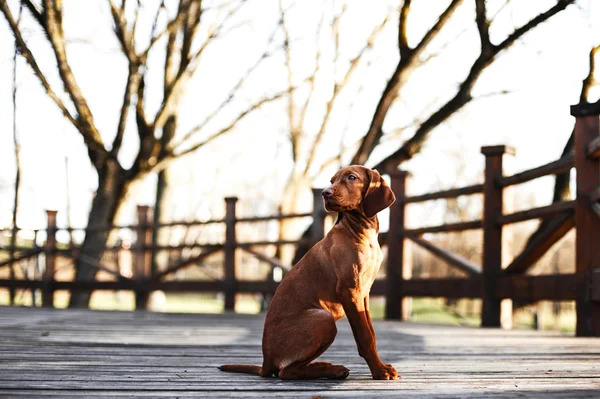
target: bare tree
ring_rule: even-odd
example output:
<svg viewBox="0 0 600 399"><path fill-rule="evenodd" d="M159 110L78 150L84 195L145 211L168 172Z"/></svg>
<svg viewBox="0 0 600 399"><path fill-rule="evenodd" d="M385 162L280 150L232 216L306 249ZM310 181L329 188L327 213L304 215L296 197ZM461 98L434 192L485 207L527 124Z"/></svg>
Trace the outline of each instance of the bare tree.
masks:
<svg viewBox="0 0 600 399"><path fill-rule="evenodd" d="M294 11L293 6L287 9L280 0L281 24L284 35L285 67L288 83L288 91L285 98L287 102L288 136L291 147L292 169L286 182L281 203L281 211L286 214L297 212L302 204L306 202L304 197L309 194L315 177L314 168L322 170L323 166L318 164L317 152L321 149L335 110L341 108L339 105L342 95L353 80L359 80L357 70L367 65L366 56L376 40L388 23L388 17L384 18L373 27L369 35L359 46L357 53L350 60L342 56L340 48L340 26L348 6L343 2L334 1L323 3L315 37L314 54L314 68L307 77L301 79L301 66L293 60L294 44L298 39L290 29L289 19ZM297 231L297 222L283 219L280 223L280 239L292 239ZM296 86L304 81L305 86L303 91L295 91ZM324 100L322 93L325 89L330 92ZM334 48L325 55L325 46ZM334 9L331 13L325 12L326 8ZM289 256L284 256L284 261L290 262Z"/></svg>
<svg viewBox="0 0 600 399"><path fill-rule="evenodd" d="M389 170L410 159L419 152L432 131L473 99L472 90L485 69L489 67L498 57L502 52L510 48L524 35L562 11L576 0L558 0L554 6L537 15L528 22L509 33L504 40L496 44L491 42L489 31L493 20L488 19L485 0L475 0L475 21L480 41L479 54L472 64L466 77L458 86L458 90L452 98L444 103L419 125L414 135L403 143L397 150L379 162L375 167L381 170ZM436 24L426 33L416 46L410 48L406 28L406 24L408 20L411 1L405 0L401 9L400 16L398 48L400 59L396 70L389 81L376 110L370 127L352 161L354 163L364 163L380 141L383 136L382 126L391 104L401 90L402 83L413 68L418 59L418 55L439 33L444 24L463 1L459 0L452 1L440 16Z"/></svg>
<svg viewBox="0 0 600 399"><path fill-rule="evenodd" d="M18 46L16 42L13 57L13 85L12 89L13 119L13 141L15 156L15 164L16 170L14 186L14 196L12 216L12 230L10 246L10 258L14 260L15 249L17 242L18 227L17 222L19 203L19 198L21 175L21 154L18 136L17 121L17 103L18 81L17 74L18 52ZM10 299L10 305L14 304L15 296L15 290L11 287L9 295ZM9 270L10 278L14 280L15 276L14 264L11 264ZM20 24L22 13L22 6L18 9L18 14L16 22L17 26Z"/></svg>
<svg viewBox="0 0 600 399"><path fill-rule="evenodd" d="M414 123L416 130L414 135L403 143L398 149L377 163L375 167L381 171L393 170L401 163L410 159L419 152L432 131L443 123L473 99L473 88L484 71L506 50L510 48L527 33L563 10L576 0L558 0L555 5L535 16L528 22L508 33L504 39L498 43L492 43L489 32L490 28L503 6L493 16L488 16L485 0L466 1L462 0L451 0L439 14L429 29L419 38L410 37L407 27L411 20L413 0L403 0L398 9L397 46L394 55L399 57L396 67L389 78L376 106L368 129L357 145L342 148L342 152L355 151L351 159L350 164L365 164L385 136L398 135L396 131L385 134L383 130L384 123L392 106L407 83L416 71L445 48L431 49L434 41L443 41L444 29L454 17L459 7L474 6L474 23L480 42L480 48L465 77L458 85L456 92L450 99L439 104L432 103L433 111L424 117L415 118ZM347 74L339 81L331 82L333 89L320 130L310 149L310 155L304 166L298 160L297 149L303 147L296 144L303 133L302 120L306 107L301 104L294 105L289 95L290 134L295 164L284 198L285 211L293 210L293 200L287 201L287 197L297 198L299 190L306 190L315 175L309 173L317 148L327 130L328 119L339 95L357 62L361 59L363 52L350 63ZM387 20L375 28L365 47L365 51L370 47ZM336 154L332 159L341 164L344 160L340 154ZM331 26L334 33L336 24L343 15L335 17ZM319 55L317 51L317 69L319 62ZM289 60L287 71L291 71ZM304 251L300 250L296 260ZM386 144L393 143L391 138Z"/></svg>
<svg viewBox="0 0 600 399"><path fill-rule="evenodd" d="M232 2L222 6L226 12L220 21L207 27L208 34L203 36L197 34L203 21L204 10L202 0L179 0L176 10L169 10L165 1L161 2L152 14L151 32L144 32L140 27L144 2L107 0L111 13L114 33L127 64L128 74L120 107L120 114L116 132L100 132L93 113L73 71L67 53L63 17L64 13L62 0L43 0L40 5L30 0L20 1L39 26L52 50L56 66L51 61L44 69L29 47L6 0L0 0L0 8L14 36L20 53L26 60L49 96L81 136L86 144L89 158L97 173L98 187L92 203L87 226L112 225L119 208L134 183L150 173L162 170L170 161L192 152L233 129L240 120L267 102L280 98L283 93L263 97L240 111L216 131L208 131L205 127L225 110L242 86L239 82L226 101L217 106L209 116L187 132L176 135L178 108L181 101L181 91L190 80L207 48L228 32L228 23L246 1ZM162 87L162 100L154 116L146 110L146 86L151 83L148 77L148 60L153 52L165 54ZM108 231L86 234L81 250L88 258L99 260L108 238ZM135 135L139 141L139 148L130 167L123 166L119 159L126 133ZM56 67L62 84L70 103L62 100L50 83L43 70ZM76 266L76 281L88 281L94 279L97 270L86 263L78 262ZM70 307L83 307L88 305L90 295L81 293L71 296ZM134 117L136 126L128 126L130 112Z"/></svg>

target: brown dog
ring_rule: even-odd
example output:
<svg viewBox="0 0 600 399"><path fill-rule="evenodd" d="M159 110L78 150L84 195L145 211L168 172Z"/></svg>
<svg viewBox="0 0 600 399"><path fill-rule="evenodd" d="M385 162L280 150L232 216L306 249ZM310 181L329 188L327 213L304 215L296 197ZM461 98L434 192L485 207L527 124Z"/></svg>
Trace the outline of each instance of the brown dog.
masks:
<svg viewBox="0 0 600 399"><path fill-rule="evenodd" d="M265 377L275 375L282 379L342 379L348 376L349 370L342 365L312 361L321 355L333 342L337 332L335 322L347 314L359 353L366 361L374 379L397 379L399 375L392 365L382 363L377 352L375 334L369 314L369 292L376 276L382 260L382 254L378 242L379 223L376 214L391 205L396 197L377 171L360 166L349 166L338 171L331 180L332 185L322 192L326 210L339 212L337 222L325 238L316 244L287 274L277 289L266 316L262 341L263 357L263 367L248 365L222 365L219 370L254 374Z"/></svg>

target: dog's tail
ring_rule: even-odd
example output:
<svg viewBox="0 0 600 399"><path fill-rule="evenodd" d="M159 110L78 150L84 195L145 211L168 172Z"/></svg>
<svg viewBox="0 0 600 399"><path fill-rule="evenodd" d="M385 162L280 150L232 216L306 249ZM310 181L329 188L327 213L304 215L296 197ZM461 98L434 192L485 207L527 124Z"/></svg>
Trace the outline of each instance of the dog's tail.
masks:
<svg viewBox="0 0 600 399"><path fill-rule="evenodd" d="M263 367L256 365L245 365L233 364L231 365L223 365L218 367L221 371L230 372L243 373L255 375L263 377L267 377L273 374L273 372L265 369Z"/></svg>

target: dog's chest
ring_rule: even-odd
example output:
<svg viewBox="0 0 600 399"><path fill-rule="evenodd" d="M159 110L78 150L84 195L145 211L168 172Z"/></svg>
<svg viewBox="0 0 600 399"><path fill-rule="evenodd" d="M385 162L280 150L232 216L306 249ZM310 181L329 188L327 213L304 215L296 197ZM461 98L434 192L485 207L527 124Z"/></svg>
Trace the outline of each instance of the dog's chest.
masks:
<svg viewBox="0 0 600 399"><path fill-rule="evenodd" d="M369 291L376 277L383 259L383 255L379 243L375 242L363 245L359 248L358 257L358 272L362 287L368 289Z"/></svg>

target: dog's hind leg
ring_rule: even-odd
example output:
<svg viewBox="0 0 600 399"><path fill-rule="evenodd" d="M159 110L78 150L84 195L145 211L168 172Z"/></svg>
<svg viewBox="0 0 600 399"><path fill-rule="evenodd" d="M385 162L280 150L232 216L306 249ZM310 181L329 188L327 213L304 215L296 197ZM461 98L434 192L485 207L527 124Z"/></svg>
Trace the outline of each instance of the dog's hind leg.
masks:
<svg viewBox="0 0 600 399"><path fill-rule="evenodd" d="M301 316L294 320L293 327L293 336L288 335L285 331L280 331L278 344L274 351L274 364L280 369L278 375L279 379L313 379L326 378L333 379L346 378L350 371L343 366L324 362L309 363L321 355L333 342L337 333L335 322L330 313L321 309L311 309L304 312Z"/></svg>

